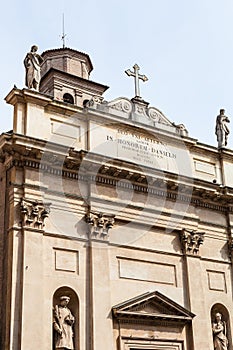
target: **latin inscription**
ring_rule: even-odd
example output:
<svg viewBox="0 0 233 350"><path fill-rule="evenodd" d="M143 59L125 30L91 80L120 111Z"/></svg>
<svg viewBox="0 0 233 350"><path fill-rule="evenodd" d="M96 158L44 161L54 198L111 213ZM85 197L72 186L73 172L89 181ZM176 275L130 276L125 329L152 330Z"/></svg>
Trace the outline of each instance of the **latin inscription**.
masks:
<svg viewBox="0 0 233 350"><path fill-rule="evenodd" d="M181 140L177 140L176 144L165 141L159 135L141 132L136 129L116 126L115 129L112 125L108 127L107 126L92 124L91 127L91 132L90 149L95 153L101 154L113 158L125 160L139 165L172 172L178 174L186 175L190 176L192 173L192 166L190 162L190 155L184 144Z"/></svg>
<svg viewBox="0 0 233 350"><path fill-rule="evenodd" d="M178 156L173 152L168 150L168 145L160 141L141 134L132 132L127 130L119 129L118 128L117 133L115 140L112 135L106 135L106 141L111 141L116 143L118 147L118 152L124 151L124 154L131 154L131 159L136 162L142 162L148 165L156 165L157 161L162 159L167 158L175 160Z"/></svg>

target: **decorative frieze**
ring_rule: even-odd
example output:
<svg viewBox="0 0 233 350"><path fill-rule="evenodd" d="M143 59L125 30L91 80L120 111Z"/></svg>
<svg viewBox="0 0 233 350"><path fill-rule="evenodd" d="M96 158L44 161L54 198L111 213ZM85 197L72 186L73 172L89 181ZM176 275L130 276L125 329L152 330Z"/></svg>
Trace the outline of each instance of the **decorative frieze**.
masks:
<svg viewBox="0 0 233 350"><path fill-rule="evenodd" d="M180 238L184 253L192 254L195 255L199 254L199 250L201 243L202 245L204 241L204 237L205 233L204 232L200 232L184 229L180 232Z"/></svg>
<svg viewBox="0 0 233 350"><path fill-rule="evenodd" d="M20 208L21 212L22 220L22 226L25 227L30 227L34 229L37 229L42 230L45 225L45 219L49 216L51 203L44 203L41 201L35 200L31 200L23 198L21 202Z"/></svg>
<svg viewBox="0 0 233 350"><path fill-rule="evenodd" d="M107 214L90 212L90 213L86 215L86 222L89 223L91 236L97 237L102 239L108 237L109 230L113 227L115 221L114 219L114 215L109 215Z"/></svg>
<svg viewBox="0 0 233 350"><path fill-rule="evenodd" d="M4 163L6 169L16 166L37 169L52 175L82 181L90 181L111 186L125 187L140 192L148 193L153 196L164 197L173 201L188 202L195 206L221 212L233 212L233 191L229 188L223 188L215 184L207 187L203 185L188 182L186 178L179 176L179 179L173 177L167 176L163 179L158 178L155 173L154 176L143 174L143 177L137 169L130 167L127 169L120 164L114 163L114 165L107 163L98 168L98 173L94 176L92 172L94 161L97 161L97 168L99 165L99 156L95 156L92 161L89 155L86 164L91 169L90 173L86 172L84 176L78 169L83 159L85 159L85 152L75 151L72 147L69 151L69 155L67 157L67 150L60 149L62 153L58 155L50 154L50 152L43 154L43 151L35 148L25 147L18 144L14 145L7 143L9 140L6 139L6 143L0 154L0 162ZM117 181L119 180L126 179L131 181ZM182 186L180 181L184 182Z"/></svg>

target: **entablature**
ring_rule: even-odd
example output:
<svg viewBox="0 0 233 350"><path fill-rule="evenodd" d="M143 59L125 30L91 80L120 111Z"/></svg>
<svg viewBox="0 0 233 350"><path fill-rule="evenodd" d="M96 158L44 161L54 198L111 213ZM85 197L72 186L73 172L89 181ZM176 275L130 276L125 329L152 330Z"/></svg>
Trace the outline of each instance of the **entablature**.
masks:
<svg viewBox="0 0 233 350"><path fill-rule="evenodd" d="M228 211L233 212L233 188L225 186L221 186L217 184L167 172L161 172L160 169L154 169L147 167L142 168L135 164L120 160L115 159L113 160L106 157L82 150L76 151L75 149L53 143L49 143L20 135L7 133L1 135L0 141L1 147L0 156L0 160L8 169L13 166L40 169L56 176L60 176L111 187L121 187L126 190L132 190L146 194L149 193L154 196L165 197L172 201L189 202L193 205L224 212Z"/></svg>

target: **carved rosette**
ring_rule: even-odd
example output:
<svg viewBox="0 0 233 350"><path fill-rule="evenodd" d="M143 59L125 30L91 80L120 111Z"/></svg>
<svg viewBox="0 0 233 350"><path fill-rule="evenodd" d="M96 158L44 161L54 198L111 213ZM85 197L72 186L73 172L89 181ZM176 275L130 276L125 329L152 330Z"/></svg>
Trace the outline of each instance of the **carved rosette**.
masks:
<svg viewBox="0 0 233 350"><path fill-rule="evenodd" d="M22 199L20 207L22 220L22 226L25 227L29 227L34 229L38 229L40 230L44 228L45 224L45 219L49 216L51 203L45 203L41 202L43 201Z"/></svg>
<svg viewBox="0 0 233 350"><path fill-rule="evenodd" d="M183 248L184 253L196 255L199 254L199 249L201 244L203 244L204 240L204 232L190 231L192 230L183 229L180 233L180 238Z"/></svg>
<svg viewBox="0 0 233 350"><path fill-rule="evenodd" d="M113 226L115 221L113 215L111 215L100 213L94 213L92 212L86 215L86 222L89 223L91 236L98 238L104 239L108 237L109 235L109 231Z"/></svg>

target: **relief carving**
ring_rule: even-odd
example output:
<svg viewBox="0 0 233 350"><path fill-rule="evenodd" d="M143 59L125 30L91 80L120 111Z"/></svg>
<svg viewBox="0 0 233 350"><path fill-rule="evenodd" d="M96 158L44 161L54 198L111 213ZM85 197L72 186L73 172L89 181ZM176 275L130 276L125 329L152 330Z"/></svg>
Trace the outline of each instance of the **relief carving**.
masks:
<svg viewBox="0 0 233 350"><path fill-rule="evenodd" d="M108 104L109 107L116 110L121 111L125 113L129 113L128 114L132 112L132 106L131 102L125 99L121 99L117 101L115 100L109 103Z"/></svg>
<svg viewBox="0 0 233 350"><path fill-rule="evenodd" d="M200 232L184 229L180 232L180 239L183 247L184 253L192 254L197 255L199 252L200 245L203 244L204 240L204 232Z"/></svg>
<svg viewBox="0 0 233 350"><path fill-rule="evenodd" d="M151 107L152 108L148 108L148 114L149 118L153 120L154 122L167 125L171 126L172 125L171 123L160 111L155 108Z"/></svg>
<svg viewBox="0 0 233 350"><path fill-rule="evenodd" d="M98 236L99 238L103 238L107 236L108 236L109 229L111 229L113 227L114 223L114 217L115 216L101 213L96 213L90 212L90 213L86 215L86 222L89 224L92 236Z"/></svg>
<svg viewBox="0 0 233 350"><path fill-rule="evenodd" d="M45 224L45 219L49 216L51 203L46 204L41 201L36 200L32 200L22 199L20 207L22 218L22 225L25 227L29 227L39 229L43 229L43 228Z"/></svg>
<svg viewBox="0 0 233 350"><path fill-rule="evenodd" d="M104 101L103 97L95 95L96 96L91 96L93 97L89 100L85 100L83 103L84 107L93 107L97 105L98 104L99 104L103 103L103 99Z"/></svg>
<svg viewBox="0 0 233 350"><path fill-rule="evenodd" d="M135 109L136 113L145 115L146 117L146 107L145 106L137 105L135 103Z"/></svg>

